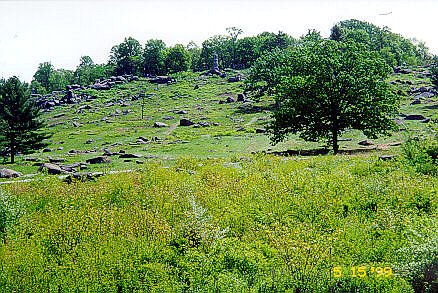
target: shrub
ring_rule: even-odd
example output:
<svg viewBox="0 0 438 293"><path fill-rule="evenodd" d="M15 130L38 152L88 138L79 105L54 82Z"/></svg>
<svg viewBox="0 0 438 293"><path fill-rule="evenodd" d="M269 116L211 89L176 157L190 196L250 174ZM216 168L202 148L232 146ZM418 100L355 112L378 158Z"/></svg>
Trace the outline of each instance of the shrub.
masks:
<svg viewBox="0 0 438 293"><path fill-rule="evenodd" d="M438 153L438 143L436 139L413 137L415 138L410 138L404 143L402 147L403 157L406 164L414 168L415 171L425 174L429 174L432 175L437 173Z"/></svg>
<svg viewBox="0 0 438 293"><path fill-rule="evenodd" d="M0 190L0 239L6 236L7 231L11 229L13 225L23 213L21 205L17 197L4 193Z"/></svg>

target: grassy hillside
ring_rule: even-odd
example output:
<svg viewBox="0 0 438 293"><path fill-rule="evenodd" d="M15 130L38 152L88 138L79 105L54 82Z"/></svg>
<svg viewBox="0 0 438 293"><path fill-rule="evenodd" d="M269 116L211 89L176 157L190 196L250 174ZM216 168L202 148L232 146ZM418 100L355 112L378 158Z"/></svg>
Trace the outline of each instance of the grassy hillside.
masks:
<svg viewBox="0 0 438 293"><path fill-rule="evenodd" d="M43 114L49 129L54 133L47 150L19 157L16 164L6 166L31 176L33 181L0 185L0 292L332 292L432 292L437 288L438 246L438 216L437 177L419 174L400 159L385 161L378 158L383 154L400 154L399 144L410 135L429 134L428 123L404 120L404 115L420 114L428 118L436 117L437 97L422 98L419 104L411 105L416 93L411 90L431 86L419 69L406 74L393 74L389 80L402 98L402 108L398 120L402 129L391 136L378 139L369 146L358 145L365 137L354 130L344 134L340 149L351 155L302 156L282 157L262 153L289 150L312 150L323 148L323 144L305 142L294 137L276 146L270 146L268 136L255 130L267 126L273 101L219 103L230 97L236 98L243 91L242 82L230 83L220 77L204 77L190 72L176 75L177 82L169 85L153 85L145 79L118 85L108 91L88 90L75 91L76 95L90 96L87 102L54 108ZM106 175L89 182L74 181L69 184L45 173L34 176L40 164L55 159L64 159L63 165L83 162L104 153L116 153L107 164L82 164L86 171L101 171ZM181 118L189 119L200 126L178 126ZM120 154L139 154L134 158L122 158ZM155 122L167 123L166 127L154 127Z"/></svg>
<svg viewBox="0 0 438 293"><path fill-rule="evenodd" d="M326 147L325 143L310 143L293 136L286 142L271 147L268 137L263 133L256 133L256 129L265 127L270 118L270 110L274 102L270 97L259 102L245 103L241 102L219 103L231 97L237 101L237 95L243 92L243 82L228 83L225 78L201 76L197 73L182 73L175 76L177 82L170 85L160 85L152 84L145 79L115 86L110 90L76 90L74 94L91 97L87 102L58 107L43 114L48 126L47 130L53 133L47 152L41 151L30 156L42 163L50 158L65 160L64 164L80 163L104 153L104 149L116 153L122 150L128 153L140 154L143 158L135 159L120 159L116 156L111 157L113 163L102 166L90 165L88 169L100 171L134 169L141 163L157 158L171 160L186 155L202 158L211 158L237 156L261 151L308 150ZM410 92L411 88L431 87L429 79L420 74L423 69L407 74L395 74L389 79L394 85L394 89L402 98L402 114L421 114L429 118L435 117L436 97L422 99L422 104L410 105L415 94ZM340 147L345 150L375 150L392 153L398 150L392 146L406 139L407 132L427 131L427 124L416 121L407 121L400 117L401 131L374 141L374 145L363 147L357 143L367 138L357 131L350 131L344 134ZM36 173L39 163L23 160L27 157L23 155L20 163L15 166L18 171L27 174ZM187 118L197 124L206 125L198 127L194 126L187 127L179 126L180 118ZM163 122L168 126L160 128L154 128L154 122ZM61 99L65 94L54 95ZM138 140L143 137L146 141Z"/></svg>

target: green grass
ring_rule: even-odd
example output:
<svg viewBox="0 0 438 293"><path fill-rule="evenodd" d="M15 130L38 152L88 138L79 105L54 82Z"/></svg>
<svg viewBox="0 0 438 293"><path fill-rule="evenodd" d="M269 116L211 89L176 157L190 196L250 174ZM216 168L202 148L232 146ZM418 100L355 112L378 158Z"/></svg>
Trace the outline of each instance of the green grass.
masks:
<svg viewBox="0 0 438 293"><path fill-rule="evenodd" d="M141 164L113 156L111 164L89 165L87 171L102 171L106 175L90 182L63 183L57 176L38 174L32 182L0 185L0 292L307 292L406 292L433 291L438 259L437 178L421 171L430 169L420 155L410 163L401 158L385 162L377 158L383 154L400 154L402 149L386 144L406 140L410 135L432 134L427 124L416 121L404 121L403 129L389 137L376 138L374 147L361 147L357 143L367 137L357 131L348 131L342 136L352 140L340 142L341 150L357 150L355 155L275 157L262 151L309 150L324 147L324 143L309 143L294 136L273 147L266 135L254 133L256 128L265 127L270 118L269 107L274 101L270 98L254 104L266 110L244 114L238 108L241 103L219 104L219 100L242 93L242 83L228 83L217 77L204 78L192 73L177 74L177 84L155 86L143 80L117 86L109 91L83 91L97 98L87 103L91 107L78 114L79 105L59 107L43 116L47 124L63 123L46 129L54 133L48 147L54 151L46 153L39 151L30 155L46 162L50 158L65 158L67 163L82 162L103 153L104 148L143 155ZM404 96L400 113L424 115L435 119L436 97L426 104L410 105L411 97ZM6 166L26 174L36 174L38 167L18 156L16 164ZM181 117L220 125L199 128L175 126ZM415 87L431 85L428 80L411 75L392 75L390 80L410 80ZM380 276L370 270L379 267L393 269L394 276ZM141 92L146 93L144 113L141 120L141 99L131 101L131 97ZM393 90L406 93L411 85L397 83ZM363 278L351 276L360 267L366 268L367 276ZM136 143L139 136L160 139L146 144ZM170 127L152 128L154 121L166 122ZM336 266L342 268L343 277L334 276ZM80 154L70 154L69 150L81 150ZM174 114L178 110L186 110L187 114ZM72 121L80 123L81 127L74 127ZM170 120L162 120L166 116L175 116ZM116 170L133 170L112 174Z"/></svg>
<svg viewBox="0 0 438 293"><path fill-rule="evenodd" d="M54 179L5 186L1 192L4 201L17 207L10 212L18 214L8 224L0 246L0 287L5 291L59 291L66 292L88 291L201 292L285 292L307 291L312 292L348 292L357 289L361 292L410 292L409 276L402 270L411 263L401 252L415 248L412 239L422 244L437 240L437 178L417 174L405 169L397 162L381 162L373 156L332 156L288 159L259 155L244 159L206 159L182 158L165 165L159 162L147 164L136 172L105 176L95 182L63 184ZM357 279L347 273L352 266L378 267L391 267L395 275L390 277L369 276ZM348 268L343 278L334 278L331 272L336 265ZM428 266L437 258L425 260ZM435 254L437 248L428 248Z"/></svg>

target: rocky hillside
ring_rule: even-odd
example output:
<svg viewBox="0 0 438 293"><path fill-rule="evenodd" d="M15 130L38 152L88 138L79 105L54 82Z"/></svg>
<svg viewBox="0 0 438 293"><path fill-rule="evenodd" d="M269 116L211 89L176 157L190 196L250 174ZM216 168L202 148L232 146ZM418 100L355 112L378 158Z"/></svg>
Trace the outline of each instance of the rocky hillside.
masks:
<svg viewBox="0 0 438 293"><path fill-rule="evenodd" d="M129 75L112 77L105 80L98 80L87 88L72 84L63 91L54 92L45 96L35 96L39 104L44 110L44 117L49 131L53 133L49 147L30 155L22 155L17 165L12 167L21 174L3 172L1 177L16 177L22 174L32 174L40 172L51 174L73 174L80 171L94 172L135 169L147 160L169 161L182 156L215 157L244 156L253 152L295 150L288 153L306 154L306 150L317 150L323 148L323 144L305 142L295 137L274 147L270 145L268 137L264 134L273 100L268 97L259 102L253 101L244 94L242 78L246 72L228 71L228 77L211 74L181 73L171 77L145 78ZM413 68L396 68L389 81L402 100L401 111L396 119L402 130L391 136L372 141L355 131L346 132L342 139L341 150L348 153L376 151L388 155L397 154L397 147L406 136L406 131L427 131L428 122L435 117L438 104L437 93L430 84L427 67Z"/></svg>

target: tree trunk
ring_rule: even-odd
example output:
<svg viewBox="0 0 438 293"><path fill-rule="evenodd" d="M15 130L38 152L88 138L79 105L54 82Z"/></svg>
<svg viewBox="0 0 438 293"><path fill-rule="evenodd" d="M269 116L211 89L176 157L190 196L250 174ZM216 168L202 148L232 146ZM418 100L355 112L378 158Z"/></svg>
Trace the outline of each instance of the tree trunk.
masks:
<svg viewBox="0 0 438 293"><path fill-rule="evenodd" d="M10 149L11 161L12 164L15 163L15 142L12 138L10 145Z"/></svg>
<svg viewBox="0 0 438 293"><path fill-rule="evenodd" d="M332 146L334 154L337 154L339 150L338 142L339 126L338 116L339 110L339 104L336 102L338 101L334 101L332 105Z"/></svg>
<svg viewBox="0 0 438 293"><path fill-rule="evenodd" d="M339 150L338 141L338 131L334 126L333 130L332 145L332 146L334 154L337 154Z"/></svg>

